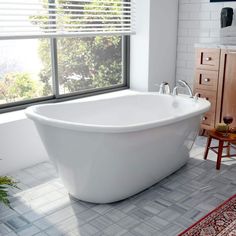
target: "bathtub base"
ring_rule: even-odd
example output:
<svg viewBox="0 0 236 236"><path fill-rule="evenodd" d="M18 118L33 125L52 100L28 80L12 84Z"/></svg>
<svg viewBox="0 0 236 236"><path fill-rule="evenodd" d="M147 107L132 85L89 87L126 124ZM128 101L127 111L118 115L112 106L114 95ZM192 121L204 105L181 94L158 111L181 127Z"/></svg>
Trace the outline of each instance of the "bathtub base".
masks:
<svg viewBox="0 0 236 236"><path fill-rule="evenodd" d="M86 202L84 203L101 204L107 204L114 203L126 200L132 197L134 197L140 193L151 188L157 184L162 180L174 173L186 165L187 161L185 163L178 168L172 172L168 174L165 177L161 178L149 186L145 187L141 189L136 192L133 192L132 194L122 197L110 199L100 199L99 201L95 195L94 197L88 196L84 198L79 195L78 196L71 194L73 193L68 192L69 195L76 200Z"/></svg>
<svg viewBox="0 0 236 236"><path fill-rule="evenodd" d="M38 129L49 155L55 165L62 180L69 193L76 198L83 201L95 203L109 203L119 201L127 198L148 188L179 169L188 161L190 150L197 134L200 117L196 117L170 125L136 132L122 133L109 133L105 134L101 133L97 133L81 132L42 126L37 125ZM64 145L65 140L71 140Z"/></svg>

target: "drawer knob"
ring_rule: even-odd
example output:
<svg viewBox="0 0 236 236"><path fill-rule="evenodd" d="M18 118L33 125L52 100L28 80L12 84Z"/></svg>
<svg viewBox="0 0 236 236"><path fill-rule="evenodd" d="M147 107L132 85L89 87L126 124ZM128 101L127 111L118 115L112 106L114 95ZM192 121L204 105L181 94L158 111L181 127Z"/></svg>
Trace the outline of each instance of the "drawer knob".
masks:
<svg viewBox="0 0 236 236"><path fill-rule="evenodd" d="M209 98L207 97L204 99L209 100Z"/></svg>
<svg viewBox="0 0 236 236"><path fill-rule="evenodd" d="M203 80L206 82L210 82L210 80L211 79L207 78Z"/></svg>
<svg viewBox="0 0 236 236"><path fill-rule="evenodd" d="M205 61L206 60L207 61L211 61L213 59L210 57L206 57Z"/></svg>
<svg viewBox="0 0 236 236"><path fill-rule="evenodd" d="M202 119L203 121L207 120L207 117L205 115Z"/></svg>

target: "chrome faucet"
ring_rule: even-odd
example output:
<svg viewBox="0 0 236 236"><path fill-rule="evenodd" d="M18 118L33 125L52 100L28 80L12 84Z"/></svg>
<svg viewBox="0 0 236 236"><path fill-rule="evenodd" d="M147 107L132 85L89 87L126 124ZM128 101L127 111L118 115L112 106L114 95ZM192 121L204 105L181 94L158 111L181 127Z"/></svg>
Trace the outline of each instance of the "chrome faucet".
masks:
<svg viewBox="0 0 236 236"><path fill-rule="evenodd" d="M192 98L194 97L193 92L191 88L188 83L184 80L179 80L176 82L182 86L182 87L186 87L189 93L191 99ZM176 89L177 91L177 88Z"/></svg>
<svg viewBox="0 0 236 236"><path fill-rule="evenodd" d="M178 86L177 86L175 87L174 88L172 94L173 96L177 96L178 94Z"/></svg>
<svg viewBox="0 0 236 236"><path fill-rule="evenodd" d="M160 94L170 94L171 93L170 90L171 92L170 86L168 82L162 82L160 86L159 93Z"/></svg>

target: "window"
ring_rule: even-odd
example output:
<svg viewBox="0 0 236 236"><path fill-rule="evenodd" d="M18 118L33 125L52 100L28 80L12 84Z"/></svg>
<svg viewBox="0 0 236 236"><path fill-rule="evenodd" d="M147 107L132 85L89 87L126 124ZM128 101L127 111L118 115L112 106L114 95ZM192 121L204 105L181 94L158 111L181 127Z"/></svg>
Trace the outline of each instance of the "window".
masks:
<svg viewBox="0 0 236 236"><path fill-rule="evenodd" d="M58 64L59 93L59 95L94 89L101 89L125 85L125 81L123 77L122 70L122 37L118 36L105 37L98 36L94 37L72 38L63 38L57 40Z"/></svg>
<svg viewBox="0 0 236 236"><path fill-rule="evenodd" d="M50 41L47 39L24 39L20 40L4 40L0 41L0 104L9 104L21 101L38 98L49 97L53 95L52 86L51 58L50 55Z"/></svg>
<svg viewBox="0 0 236 236"><path fill-rule="evenodd" d="M30 103L52 100L58 101L83 95L120 89L128 87L129 43L129 35L133 33L133 4L131 0L9 0L0 3L0 97L0 112L23 107Z"/></svg>

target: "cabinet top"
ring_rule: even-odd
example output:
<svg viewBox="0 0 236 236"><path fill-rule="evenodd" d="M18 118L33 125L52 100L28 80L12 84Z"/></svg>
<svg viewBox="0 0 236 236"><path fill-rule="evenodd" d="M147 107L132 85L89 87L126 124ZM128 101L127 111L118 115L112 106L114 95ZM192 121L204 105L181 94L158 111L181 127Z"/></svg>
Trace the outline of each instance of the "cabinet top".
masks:
<svg viewBox="0 0 236 236"><path fill-rule="evenodd" d="M196 45L195 43L195 48L206 48L219 49L234 50L236 50L236 44L234 45L225 45L221 44L209 43L197 43Z"/></svg>

